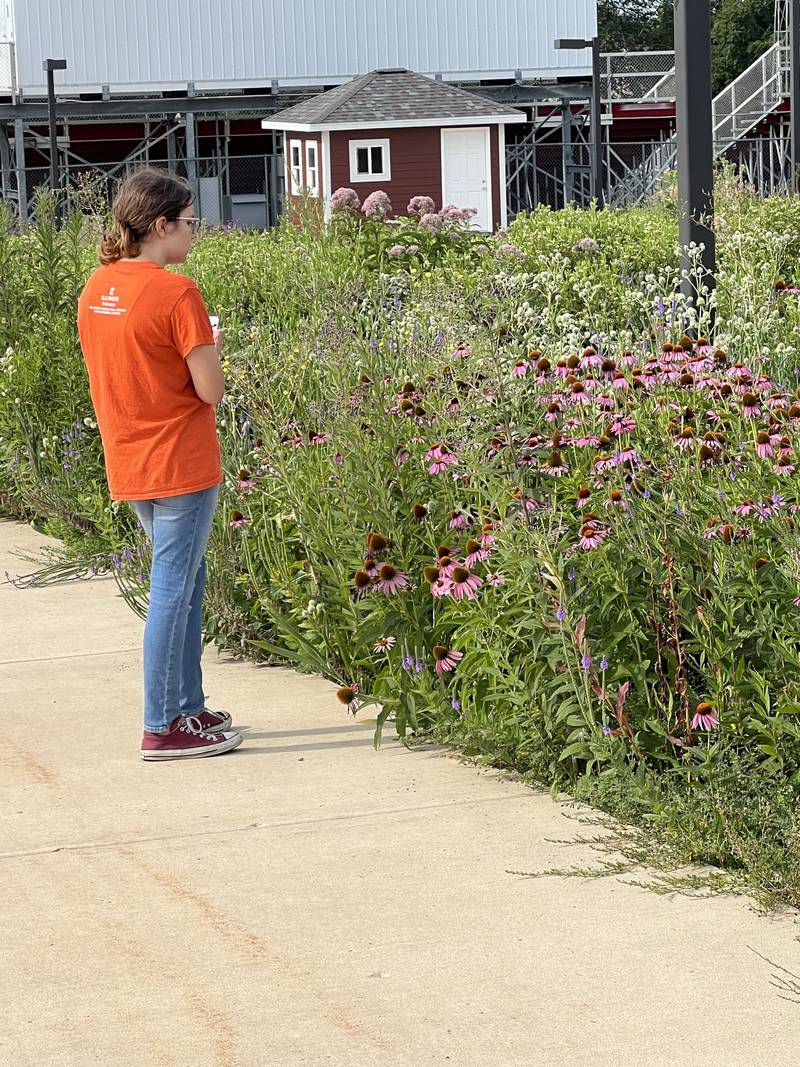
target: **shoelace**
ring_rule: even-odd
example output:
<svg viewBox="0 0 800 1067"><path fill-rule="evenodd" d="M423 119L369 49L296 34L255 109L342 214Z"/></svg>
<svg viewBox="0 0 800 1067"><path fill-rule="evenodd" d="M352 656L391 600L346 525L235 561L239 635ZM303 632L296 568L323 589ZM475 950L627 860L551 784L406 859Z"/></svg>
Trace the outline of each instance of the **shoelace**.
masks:
<svg viewBox="0 0 800 1067"><path fill-rule="evenodd" d="M218 740L218 736L210 733L204 732L202 725L196 716L184 716L179 727L180 731L196 735L204 734L202 735L214 740Z"/></svg>

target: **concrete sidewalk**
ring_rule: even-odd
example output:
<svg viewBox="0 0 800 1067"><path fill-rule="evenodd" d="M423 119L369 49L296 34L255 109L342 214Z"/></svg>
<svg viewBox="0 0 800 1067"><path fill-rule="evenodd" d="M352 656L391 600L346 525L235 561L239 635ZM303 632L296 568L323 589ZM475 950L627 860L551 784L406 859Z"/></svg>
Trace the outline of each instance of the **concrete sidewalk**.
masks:
<svg viewBox="0 0 800 1067"><path fill-rule="evenodd" d="M378 753L372 749L372 726L350 720L325 681L206 654L205 673L210 705L229 708L248 736L237 753L205 760L147 765L139 759L142 624L118 597L113 579L98 579L39 589L0 588L4 756L0 765L0 997L0 1064L17 1066L202 1067L440 1065L795 1065L800 1059L800 1005L781 999L762 956L800 974L799 928L792 916L761 918L742 899L661 897L612 878L522 878L506 873L599 861L588 846L557 843L587 833L548 797L429 749L409 752L390 737ZM13 552L39 548L47 540L21 524L0 520L0 574L31 571Z"/></svg>

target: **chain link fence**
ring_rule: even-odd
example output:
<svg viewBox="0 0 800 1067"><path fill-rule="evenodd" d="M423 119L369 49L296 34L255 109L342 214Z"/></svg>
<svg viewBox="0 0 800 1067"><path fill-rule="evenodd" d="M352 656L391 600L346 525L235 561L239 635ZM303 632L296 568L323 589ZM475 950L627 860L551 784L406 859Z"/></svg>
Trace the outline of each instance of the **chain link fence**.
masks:
<svg viewBox="0 0 800 1067"><path fill-rule="evenodd" d="M612 102L647 99L662 100L674 97L674 75L675 51L652 51L648 52L618 52L601 54L601 93L603 101Z"/></svg>
<svg viewBox="0 0 800 1067"><path fill-rule="evenodd" d="M260 155L163 160L154 161L153 165L189 180L194 188L198 213L210 225L234 224L241 227L263 229L274 226L283 212L284 176L282 155ZM132 171L143 164L141 160L121 163L92 164L71 162L60 168L60 178L66 207L103 213L112 201L119 183ZM26 167L22 172L9 167L0 176L0 192L22 218L29 217L38 187L49 187L49 165Z"/></svg>
<svg viewBox="0 0 800 1067"><path fill-rule="evenodd" d="M0 41L0 93L5 94L15 95L17 90L16 79L16 68L14 46L13 42L4 41Z"/></svg>

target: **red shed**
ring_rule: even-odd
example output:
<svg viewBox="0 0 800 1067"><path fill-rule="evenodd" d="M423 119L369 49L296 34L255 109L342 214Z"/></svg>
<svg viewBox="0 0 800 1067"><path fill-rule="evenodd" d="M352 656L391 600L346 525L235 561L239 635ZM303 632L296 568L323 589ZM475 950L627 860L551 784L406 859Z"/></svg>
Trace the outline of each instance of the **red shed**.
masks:
<svg viewBox="0 0 800 1067"><path fill-rule="evenodd" d="M402 215L413 195L431 196L438 210L447 203L478 209L472 225L487 232L506 225L505 124L528 121L525 113L484 96L401 68L375 70L262 121L263 128L284 132L287 208L304 195L320 198L329 217L331 193L342 186L355 189L362 201L377 188L388 193L395 215Z"/></svg>

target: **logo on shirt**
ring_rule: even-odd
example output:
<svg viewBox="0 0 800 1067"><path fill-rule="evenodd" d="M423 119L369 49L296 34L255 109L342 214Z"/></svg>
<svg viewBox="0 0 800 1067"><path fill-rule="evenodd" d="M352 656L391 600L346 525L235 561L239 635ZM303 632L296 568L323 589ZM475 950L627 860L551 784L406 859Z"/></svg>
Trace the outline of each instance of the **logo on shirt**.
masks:
<svg viewBox="0 0 800 1067"><path fill-rule="evenodd" d="M120 306L120 298L116 293L116 287L111 287L107 293L100 296L100 305L90 305L89 309L92 313L118 316L126 313L127 309Z"/></svg>

